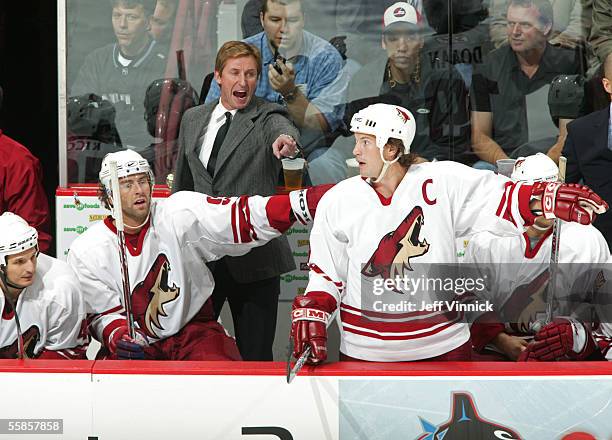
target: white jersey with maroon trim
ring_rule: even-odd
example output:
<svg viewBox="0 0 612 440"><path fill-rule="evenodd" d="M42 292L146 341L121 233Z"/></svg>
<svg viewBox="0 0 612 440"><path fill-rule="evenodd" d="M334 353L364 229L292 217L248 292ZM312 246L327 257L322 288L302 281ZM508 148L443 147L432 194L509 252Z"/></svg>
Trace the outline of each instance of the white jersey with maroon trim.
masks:
<svg viewBox="0 0 612 440"><path fill-rule="evenodd" d="M174 335L199 313L211 295L214 287L213 277L205 263L217 260L227 255L235 256L245 254L253 247L262 245L279 235L291 225L289 196L216 198L193 192L178 192L167 199L152 202L150 222L140 231L136 248L128 245L127 260L130 286L132 291L132 310L136 324L152 342ZM123 304L121 268L116 233L111 218L91 227L73 242L67 259L79 277L90 313L94 315L91 324L92 334L103 343L113 330L126 322ZM212 319L212 312L202 319Z"/></svg>
<svg viewBox="0 0 612 440"><path fill-rule="evenodd" d="M419 304L421 298L407 294L399 288L384 292L378 297L372 286L397 277L417 279L427 275L422 268L438 263L453 263L457 261L455 237L486 230L515 235L522 233L524 221L519 212L519 199L524 210L528 203L530 189L490 172L475 170L455 162L437 162L411 166L390 200L384 201L373 188L359 176L340 182L321 199L311 234L310 276L306 295L322 292L332 295L340 306L341 352L351 357L374 361L408 361L429 358L446 353L464 344L469 339L469 331L462 312L445 308L434 311L423 310L383 312L374 304L377 298L390 301L405 298ZM427 300L427 292L418 292Z"/></svg>
<svg viewBox="0 0 612 440"><path fill-rule="evenodd" d="M505 325L507 333L525 336L531 336L530 327L532 323L545 317L546 307L546 291L550 276L549 271L552 240L552 227L540 240L532 244L526 233L515 237L502 237L486 232L480 233L471 237L467 246L464 261L486 268L489 278L491 300ZM593 226L574 223L561 222L558 275L556 283L555 304L555 315L565 315L580 314L583 310L578 304L584 302L590 303L594 294L604 291L605 277L605 264L610 258L610 251L602 234Z"/></svg>
<svg viewBox="0 0 612 440"><path fill-rule="evenodd" d="M25 355L29 358L39 357L75 359L84 357L87 344L87 337L85 321L85 306L77 279L71 268L64 262L41 253L38 257L35 278L33 284L22 291L18 298L16 307L23 338ZM3 294L0 294L0 309L2 313L0 324L0 358L16 358L18 353L17 328L14 311Z"/></svg>

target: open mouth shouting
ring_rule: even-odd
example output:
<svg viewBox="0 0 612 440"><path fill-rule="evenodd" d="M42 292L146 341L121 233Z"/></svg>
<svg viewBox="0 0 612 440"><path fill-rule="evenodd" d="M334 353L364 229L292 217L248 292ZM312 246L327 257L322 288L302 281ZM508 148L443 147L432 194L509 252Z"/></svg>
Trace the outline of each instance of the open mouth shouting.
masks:
<svg viewBox="0 0 612 440"><path fill-rule="evenodd" d="M240 89L232 91L232 96L236 104L236 108L241 108L247 105L250 99L248 91L249 90L245 90Z"/></svg>

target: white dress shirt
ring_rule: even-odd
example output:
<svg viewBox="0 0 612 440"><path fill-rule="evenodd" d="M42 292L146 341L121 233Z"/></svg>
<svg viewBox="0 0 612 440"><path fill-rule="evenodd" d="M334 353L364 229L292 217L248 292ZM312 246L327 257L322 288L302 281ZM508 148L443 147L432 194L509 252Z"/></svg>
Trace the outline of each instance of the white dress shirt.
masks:
<svg viewBox="0 0 612 440"><path fill-rule="evenodd" d="M213 111L208 125L204 135L200 151L199 158L205 168L207 167L216 135L219 129L225 122L225 113L229 111L232 115L232 120L238 109L229 110L225 108L219 99L219 102Z"/></svg>

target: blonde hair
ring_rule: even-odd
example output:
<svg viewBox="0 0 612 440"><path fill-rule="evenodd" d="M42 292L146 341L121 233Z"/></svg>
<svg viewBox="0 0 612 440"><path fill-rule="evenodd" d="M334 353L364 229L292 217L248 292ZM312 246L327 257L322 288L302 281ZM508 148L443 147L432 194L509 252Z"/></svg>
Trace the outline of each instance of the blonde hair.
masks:
<svg viewBox="0 0 612 440"><path fill-rule="evenodd" d="M217 54L215 62L215 70L221 74L226 64L229 59L247 56L252 56L256 61L258 77L261 73L262 67L260 50L258 48L250 44L240 41L228 41L222 45Z"/></svg>

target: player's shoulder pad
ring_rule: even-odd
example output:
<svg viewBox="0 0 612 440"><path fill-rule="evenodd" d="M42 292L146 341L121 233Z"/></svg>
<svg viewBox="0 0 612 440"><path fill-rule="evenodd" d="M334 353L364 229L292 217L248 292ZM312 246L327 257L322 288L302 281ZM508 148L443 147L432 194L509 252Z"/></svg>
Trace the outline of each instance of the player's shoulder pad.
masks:
<svg viewBox="0 0 612 440"><path fill-rule="evenodd" d="M38 258L37 271L37 275L41 283L40 287L40 292L46 301L53 301L68 309L75 299L79 300L80 294L80 286L77 275L68 263L41 253Z"/></svg>
<svg viewBox="0 0 612 440"><path fill-rule="evenodd" d="M103 220L100 220L87 229L87 230L77 237L71 244L69 253L75 252L80 255L91 254L101 247L109 240L109 236L114 237L115 236L105 224Z"/></svg>
<svg viewBox="0 0 612 440"><path fill-rule="evenodd" d="M595 227L591 224L587 225L583 225L575 222L563 222L561 230L561 240L565 245L584 251L600 247L607 249L608 245L602 233Z"/></svg>

